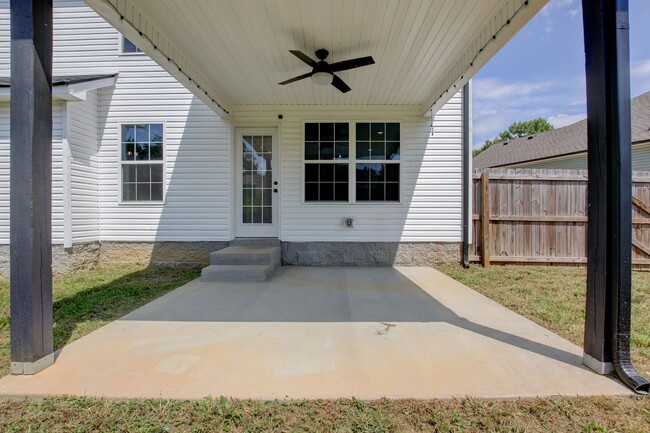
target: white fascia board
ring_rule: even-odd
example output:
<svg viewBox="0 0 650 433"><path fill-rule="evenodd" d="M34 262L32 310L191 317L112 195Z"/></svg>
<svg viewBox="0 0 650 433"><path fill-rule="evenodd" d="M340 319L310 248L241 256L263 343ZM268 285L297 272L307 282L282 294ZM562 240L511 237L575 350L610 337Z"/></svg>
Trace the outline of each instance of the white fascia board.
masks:
<svg viewBox="0 0 650 433"><path fill-rule="evenodd" d="M74 94L98 89L107 87L111 87L115 85L117 80L117 74L115 76L86 81L81 82L67 85L68 93Z"/></svg>
<svg viewBox="0 0 650 433"><path fill-rule="evenodd" d="M116 76L111 77L96 79L73 84L53 86L52 89L52 100L77 101L86 101L86 92L102 88L114 86L118 77ZM0 88L0 102L10 101L10 96L11 94L10 87Z"/></svg>
<svg viewBox="0 0 650 433"><path fill-rule="evenodd" d="M447 102L519 31L547 4L548 0L508 0L496 16L491 17L489 21L478 35L489 34L489 28L496 28L496 32L485 42L479 37L470 43L464 52L456 58L459 59L445 71L430 93L421 105L422 115L426 117L435 112ZM503 16L507 16L509 10L510 17L498 28Z"/></svg>
<svg viewBox="0 0 650 433"><path fill-rule="evenodd" d="M172 62L174 54L162 52L166 49L161 46L153 46L145 36L148 28L138 28L136 24L130 22L118 12L109 0L84 0L86 4L101 16L110 24L139 48L173 77L178 81L222 118L226 119L230 117L231 109L222 102L226 100L218 89L210 89L206 95L206 90L199 89L196 82L191 79ZM123 0L122 4L127 8L135 9L129 4L128 0Z"/></svg>

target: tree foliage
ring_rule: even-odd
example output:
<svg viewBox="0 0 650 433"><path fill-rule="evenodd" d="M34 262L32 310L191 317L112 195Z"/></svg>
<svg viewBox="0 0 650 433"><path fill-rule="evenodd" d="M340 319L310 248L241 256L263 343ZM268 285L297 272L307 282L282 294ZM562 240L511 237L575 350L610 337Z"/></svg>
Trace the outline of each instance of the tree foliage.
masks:
<svg viewBox="0 0 650 433"><path fill-rule="evenodd" d="M512 123L507 129L501 132L498 136L491 140L486 140L482 147L473 151L473 155L476 156L488 148L493 144L506 141L547 131L554 129L554 127L546 120L540 117L538 118L526 121Z"/></svg>

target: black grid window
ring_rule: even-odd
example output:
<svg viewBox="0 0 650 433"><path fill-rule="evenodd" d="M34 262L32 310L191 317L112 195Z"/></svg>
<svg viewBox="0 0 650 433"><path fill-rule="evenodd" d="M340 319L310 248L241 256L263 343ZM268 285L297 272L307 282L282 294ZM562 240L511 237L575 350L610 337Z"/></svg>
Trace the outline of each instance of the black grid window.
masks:
<svg viewBox="0 0 650 433"><path fill-rule="evenodd" d="M318 201L349 201L349 123L305 123L305 201L309 202Z"/></svg>
<svg viewBox="0 0 650 433"><path fill-rule="evenodd" d="M400 123L356 123L356 158L355 171L356 201L387 202L398 202L400 198Z"/></svg>
<svg viewBox="0 0 650 433"><path fill-rule="evenodd" d="M121 129L121 160L122 182L122 201L127 202L135 201L154 202L163 200L164 167L163 160L163 124L122 124Z"/></svg>

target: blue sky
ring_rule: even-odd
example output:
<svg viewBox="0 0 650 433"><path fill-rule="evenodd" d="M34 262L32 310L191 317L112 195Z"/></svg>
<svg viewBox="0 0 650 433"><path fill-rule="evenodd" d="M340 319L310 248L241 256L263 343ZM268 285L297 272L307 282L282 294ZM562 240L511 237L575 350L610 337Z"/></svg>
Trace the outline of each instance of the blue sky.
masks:
<svg viewBox="0 0 650 433"><path fill-rule="evenodd" d="M581 0L550 0L543 10L503 47L501 51L483 67L473 79L473 133L474 147L480 147L486 139L493 138L515 121L523 121L539 117L549 120L556 128L570 124L585 117L585 80L581 4ZM650 0L629 0L630 24L631 93L633 97L650 90Z"/></svg>

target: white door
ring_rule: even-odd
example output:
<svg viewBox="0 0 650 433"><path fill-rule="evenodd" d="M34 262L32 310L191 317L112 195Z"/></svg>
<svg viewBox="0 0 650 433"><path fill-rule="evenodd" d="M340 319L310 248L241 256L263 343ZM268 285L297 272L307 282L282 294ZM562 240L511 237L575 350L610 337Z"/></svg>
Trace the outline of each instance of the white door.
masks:
<svg viewBox="0 0 650 433"><path fill-rule="evenodd" d="M277 147L277 130L270 128L244 128L236 130L236 162L235 179L237 203L236 208L236 237L278 237L277 211L278 205L278 197L279 161Z"/></svg>

